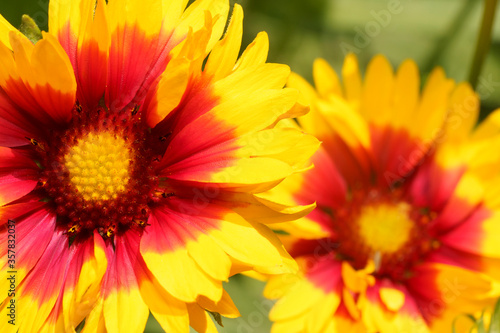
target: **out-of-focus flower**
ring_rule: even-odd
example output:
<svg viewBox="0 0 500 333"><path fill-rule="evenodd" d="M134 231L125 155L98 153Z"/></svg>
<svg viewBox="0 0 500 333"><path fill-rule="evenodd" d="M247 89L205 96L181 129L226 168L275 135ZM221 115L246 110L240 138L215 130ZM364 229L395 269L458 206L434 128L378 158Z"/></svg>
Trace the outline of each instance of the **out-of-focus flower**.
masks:
<svg viewBox="0 0 500 333"><path fill-rule="evenodd" d="M49 7L49 30L35 45L0 16L0 226L0 259L2 291L10 290L5 271L15 271L14 294L2 293L0 332L69 332L85 320L83 331L142 332L150 311L167 332L187 332L190 325L198 331L216 331L207 310L231 317L239 314L221 284L233 273L251 268L268 273L290 271L297 267L272 231L262 223L291 220L306 215L314 206L280 207L259 197L259 193L271 189L286 177L298 171L319 145L318 140L295 129L274 127L281 119L303 115L308 109L297 103L298 91L283 87L289 75L288 66L266 63L269 39L262 32L238 59L241 41L243 12L236 4L225 36L221 39L230 5L224 0L198 0L186 8L187 0L161 0L71 1L51 0ZM14 326L5 319L9 304L16 303ZM15 251L15 258L7 257L8 248Z"/></svg>
<svg viewBox="0 0 500 333"><path fill-rule="evenodd" d="M499 154L498 121L500 113L495 113L477 129L473 131L478 115L478 98L467 84L456 85L438 68L431 73L421 94L418 70L414 62L404 61L395 74L385 57L377 56L369 64L365 78L361 79L356 58L349 54L342 69L342 85L331 67L324 60L317 60L314 65L315 89L297 75L290 77L289 86L299 88L305 101L311 103L311 113L299 119L300 127L320 138L323 147L312 157L315 167L302 175L293 176L268 193L268 198L294 204L304 204L316 201L318 206L307 218L275 227L288 232L282 238L291 255L298 261L302 273L271 277L265 291L267 298L280 298L270 313L274 332L448 332L456 315L483 310L499 293L500 235L500 222L498 210Z"/></svg>

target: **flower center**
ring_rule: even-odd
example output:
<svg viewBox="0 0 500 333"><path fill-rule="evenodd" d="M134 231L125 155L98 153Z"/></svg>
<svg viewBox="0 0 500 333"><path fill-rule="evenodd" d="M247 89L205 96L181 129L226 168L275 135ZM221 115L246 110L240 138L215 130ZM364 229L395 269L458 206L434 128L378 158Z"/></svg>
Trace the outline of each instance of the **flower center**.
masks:
<svg viewBox="0 0 500 333"><path fill-rule="evenodd" d="M376 267L375 275L386 276L394 280L399 281L406 279L411 273L411 268L423 259L430 250L438 245L429 230L429 222L433 220L434 214L425 209L413 206L403 199L402 191L381 191L373 190L359 190L353 193L351 198L343 207L332 214L332 221L335 234L332 240L338 244L337 253L340 260L348 260L355 269L363 269L371 259Z"/></svg>
<svg viewBox="0 0 500 333"><path fill-rule="evenodd" d="M399 250L410 238L410 233L415 223L409 217L410 206L406 203L400 203L395 205L385 204L363 207L358 220L359 228L359 233L365 244L371 248L374 253L379 252L383 254L391 254Z"/></svg>
<svg viewBox="0 0 500 333"><path fill-rule="evenodd" d="M83 112L79 106L75 106L75 114L68 128L54 132L48 141L39 144L42 159L41 164L44 169L42 179L43 187L54 203L59 226L64 229L70 237L80 235L84 237L90 235L96 230L105 238L132 228L144 228L147 224L150 204L156 199L152 196L158 185L158 180L153 167L155 156L147 143L149 131L134 112L112 113L101 107Z"/></svg>
<svg viewBox="0 0 500 333"><path fill-rule="evenodd" d="M81 138L75 146L71 147L65 157L65 165L68 170L71 182L82 196L86 200L104 200L115 199L117 195L125 191L128 182L130 178L129 174L130 154L129 150L123 138L117 137L108 132L97 133L99 134L90 133L85 137Z"/></svg>

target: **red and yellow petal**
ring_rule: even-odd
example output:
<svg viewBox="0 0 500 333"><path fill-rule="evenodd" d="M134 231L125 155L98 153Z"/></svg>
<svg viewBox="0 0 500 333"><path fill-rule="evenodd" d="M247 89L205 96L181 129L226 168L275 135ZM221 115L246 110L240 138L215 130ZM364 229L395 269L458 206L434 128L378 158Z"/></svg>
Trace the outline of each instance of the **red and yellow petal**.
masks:
<svg viewBox="0 0 500 333"><path fill-rule="evenodd" d="M105 326L107 331L128 331L132 332L139 331L143 331L149 315L149 309L142 297L140 290L139 281L146 277L139 274L145 272L140 268L145 266L138 252L139 242L139 235L134 232L128 232L120 237L115 237L114 252L111 244L107 244L106 253L108 260L108 267L105 275L103 279L101 291L103 300L102 310Z"/></svg>
<svg viewBox="0 0 500 333"><path fill-rule="evenodd" d="M217 33L221 31L221 23L227 14L228 6L224 1L195 1L184 13L177 11L171 13L182 14L181 18L162 17L164 3L160 0L150 1L146 7L141 1L129 0L125 6L117 3L109 8L109 30L111 34L111 43L109 51L108 76L106 95L107 104L114 109L119 109L127 104L142 100L150 87L164 70L170 58L169 52L186 38L190 30L195 31L204 28L204 18L207 12L211 16L214 23L211 39L218 39ZM169 25L177 21L175 28ZM165 6L169 7L173 5L167 2ZM172 20L164 25L167 18ZM137 67L138 63L143 65ZM127 39L122 38L126 35Z"/></svg>
<svg viewBox="0 0 500 333"><path fill-rule="evenodd" d="M209 15L212 21L210 41L202 52L206 55L220 37L228 10L228 2L220 0L204 0L196 1L185 10L188 1L169 1L157 0L151 1L145 6L141 1L129 0L107 4L98 2L94 12L95 2L81 1L73 3L69 6L62 2L52 1L50 5L50 32L56 36L71 59L79 85L79 98L83 105L95 106L105 92L107 104L112 110L118 110L131 103L137 103L144 99L147 92L164 70L172 56L169 52L185 40L189 33L205 28L205 16Z"/></svg>
<svg viewBox="0 0 500 333"><path fill-rule="evenodd" d="M188 125L182 132L173 139L169 146L171 150L160 163L159 168L164 167L160 174L172 180L183 182L197 183L201 186L215 186L217 191L226 190L240 192L262 192L275 186L286 177L297 171L317 148L319 143L314 137L306 135L295 129L290 128L276 129L270 129L234 138L229 137L227 141L212 145L209 138L205 140L198 135L198 140L192 140L194 133L204 133L203 129L197 129L193 126ZM293 154L294 150L300 148L301 154ZM192 127L192 131L187 130Z"/></svg>
<svg viewBox="0 0 500 333"><path fill-rule="evenodd" d="M52 232L44 252L40 256L33 268L25 278L17 285L16 298L18 327L9 325L9 329L0 326L3 331L7 332L14 328L13 330L40 331L56 305L60 291L65 281L65 275L71 256L69 247L67 246L66 237L62 232L56 233ZM52 281L49 286L43 281ZM25 263L19 257L18 259L19 263Z"/></svg>
<svg viewBox="0 0 500 333"><path fill-rule="evenodd" d="M361 300L362 319L368 331L392 332L396 333L405 330L409 332L430 332L426 322L421 314L417 304L411 295L405 287L394 284L388 280L382 280L367 290L366 297Z"/></svg>
<svg viewBox="0 0 500 333"><path fill-rule="evenodd" d="M2 132L0 134L0 145L3 147L14 147L25 146L28 142L27 137L34 137L33 132L24 129L13 123L8 121L1 117L0 122L0 128L2 128ZM27 127L26 125L22 127Z"/></svg>
<svg viewBox="0 0 500 333"><path fill-rule="evenodd" d="M143 235L141 242L141 252L148 266L160 283L167 291L176 297L187 302L194 302L199 295L203 295L212 300L218 301L222 295L221 281L229 277L231 264L230 257L247 266L271 270L283 270L288 268L286 253L280 250L276 240L272 233L262 229L257 232L258 225L252 227L238 216L225 209L206 203L194 206L190 200L176 202L174 207L160 207L153 212L150 222L149 231ZM171 274L171 270L179 270L182 266L183 274ZM207 246L202 249L198 241ZM186 284L186 278L191 282ZM254 248L252 244L259 244Z"/></svg>
<svg viewBox="0 0 500 333"><path fill-rule="evenodd" d="M90 238L84 242L77 248L70 252L67 264L67 268L64 274L64 282L59 293L58 299L49 316L40 331L48 332L71 331L75 330L93 308L97 300L100 289L100 283L107 267L107 263L104 251L104 242L96 231L93 238Z"/></svg>
<svg viewBox="0 0 500 333"><path fill-rule="evenodd" d="M187 90L190 77L190 62L184 58L178 59L177 58L170 61L167 66L165 71L161 77L155 91L154 95L150 97L146 100L146 108L145 106L147 121L148 125L153 128L161 121L167 117L180 103Z"/></svg>
<svg viewBox="0 0 500 333"><path fill-rule="evenodd" d="M500 241L499 228L500 217L497 212L490 212L484 209L478 208L469 216L457 226L440 237L439 240L445 244L456 249L479 255L499 258L500 254L498 250L498 242Z"/></svg>
<svg viewBox="0 0 500 333"><path fill-rule="evenodd" d="M479 309L484 309L486 306L491 305L500 294L499 282L484 274L455 266L438 263L427 263L414 268L414 275L407 283L408 288L414 296L418 303L422 314L426 321L430 323L435 319L439 320L448 311L453 311L458 315L462 313L473 312Z"/></svg>
<svg viewBox="0 0 500 333"><path fill-rule="evenodd" d="M36 186L38 182L38 176L39 170L35 162L31 158L22 153L22 151L13 149L0 147L0 207L23 196L31 192Z"/></svg>
<svg viewBox="0 0 500 333"><path fill-rule="evenodd" d="M166 292L147 268L145 263L139 253L139 245L140 237L134 230L116 239L114 251L108 246L106 251L110 264L103 281L101 288L101 297L86 320L84 331L95 332L120 330L133 332L144 329L148 315L148 308L156 319L166 331L183 331L188 330L189 322L186 304Z"/></svg>
<svg viewBox="0 0 500 333"><path fill-rule="evenodd" d="M40 125L41 120L24 110L13 102L13 101L1 87L0 89L0 124L4 130L0 134L0 143L6 147L13 147L24 146L31 143L30 138L42 138L47 136L47 127ZM27 100L33 101L32 98L22 85L18 85L16 89L21 89L19 94L25 94ZM5 59L12 60L10 56L1 60L1 52L6 50L0 43L0 62ZM10 74L17 76L14 71Z"/></svg>
<svg viewBox="0 0 500 333"><path fill-rule="evenodd" d="M2 272L8 271L11 263L15 265L17 283L23 281L29 273L36 265L39 261L50 241L55 227L55 217L45 203L39 201L39 197L33 200L29 200L0 208L0 215L2 218L0 243L2 247L0 250L0 264ZM15 262L8 262L8 244L13 244L15 240L15 247L9 249L15 253ZM7 291L8 280L0 280L0 285ZM10 230L15 230L15 234L11 231L12 236L8 236ZM4 294L1 299L5 300L8 294ZM12 226L12 222L8 222L10 220L15 222L15 227ZM7 226L10 223L12 227Z"/></svg>
<svg viewBox="0 0 500 333"><path fill-rule="evenodd" d="M110 42L110 36L108 30L105 2L99 1L98 0L94 10L94 3L90 1L86 2L85 1L81 4L87 7L82 7L82 22L78 36L78 41L76 45L72 43L71 47L77 47L73 55L70 50L66 49L72 62L78 86L77 97L80 104L84 107L93 107L97 105L104 95L107 81L108 65L108 53Z"/></svg>
<svg viewBox="0 0 500 333"><path fill-rule="evenodd" d="M113 110L119 110L133 101L139 95L144 94L143 86L148 87L165 68L167 62L168 50L164 51L172 32L166 31L160 34L162 22L162 0L156 0L150 1L146 4L136 0L128 0L124 2L110 2L107 6L109 25L108 29L111 37L109 50L108 71L106 95L106 103ZM152 70L156 72L154 76Z"/></svg>
<svg viewBox="0 0 500 333"><path fill-rule="evenodd" d="M73 63L78 43L78 39L83 25L87 23L87 19L89 12L93 10L96 1L89 1L77 0L69 2L62 0L51 0L49 4L48 22L49 28L49 32L57 38L64 49L65 49Z"/></svg>
<svg viewBox="0 0 500 333"><path fill-rule="evenodd" d="M0 45L0 59L3 69L0 74L0 85L12 101L34 118L46 125L54 127L67 123L71 117L71 111L75 102L76 84L71 64L65 52L56 39L49 34L44 33L44 38L34 45L18 32L11 32L10 37L13 53L4 45Z"/></svg>
<svg viewBox="0 0 500 333"><path fill-rule="evenodd" d="M150 226L141 239L141 252L148 267L164 288L175 297L186 302L195 302L198 295L202 294L217 301L222 295L222 287L219 280L213 278L195 261L200 259L199 247L195 244L189 245L189 241L195 243L200 236L213 249L209 253L215 257L204 263L213 275L228 276L230 266L230 262L225 254L211 240L200 234L200 227L193 218L166 208L161 207L153 211L149 221ZM213 263L219 259L221 264L219 267L214 267ZM185 225L184 220L192 219L191 225ZM171 274L175 270L179 274ZM204 220L198 217L200 223Z"/></svg>

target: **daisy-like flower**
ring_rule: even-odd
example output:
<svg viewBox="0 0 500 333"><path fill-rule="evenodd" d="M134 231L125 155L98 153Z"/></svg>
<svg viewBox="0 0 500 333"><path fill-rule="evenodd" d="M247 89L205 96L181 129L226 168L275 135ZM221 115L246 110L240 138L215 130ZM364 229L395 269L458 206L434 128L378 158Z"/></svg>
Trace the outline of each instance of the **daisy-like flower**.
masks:
<svg viewBox="0 0 500 333"><path fill-rule="evenodd" d="M0 26L0 221L1 311L0 332L71 332L85 320L83 332L142 332L150 311L167 332L188 332L190 325L200 332L216 330L208 311L231 317L239 314L221 285L231 274L249 269L275 274L297 268L273 232L262 223L292 220L305 215L313 206L282 206L261 198L259 193L271 189L288 176L298 171L320 144L314 137L276 125L283 119L303 115L308 109L297 102L298 91L283 87L290 73L287 66L267 63L268 37L262 32L238 59L242 35L242 7L235 5L228 29L221 40L229 8L228 0L198 0L186 8L188 0L153 0L73 1L51 0L49 8L49 32L34 44L1 17Z"/></svg>
<svg viewBox="0 0 500 333"><path fill-rule="evenodd" d="M302 89L304 99L311 103L311 113L298 119L300 126L320 139L323 145L312 158L315 167L302 175L295 175L267 194L269 198L299 204L317 201L317 208L305 219L278 226L289 233L282 239L290 254L298 261L302 273L271 277L265 290L266 297L279 299L270 313L274 332L445 332L451 330L454 319L461 314L484 310L499 293L499 274L500 252L498 200L498 156L491 156L498 146L498 113L473 132L478 114L478 98L467 84L456 85L438 68L431 73L421 94L417 66L411 61L404 62L395 73L386 59L378 55L368 66L365 78L361 79L356 58L350 54L345 60L342 70L342 86L332 68L323 60L317 60L314 65L315 89L297 75L290 77L289 86ZM457 324L457 331L466 331ZM465 328L471 323L464 320Z"/></svg>

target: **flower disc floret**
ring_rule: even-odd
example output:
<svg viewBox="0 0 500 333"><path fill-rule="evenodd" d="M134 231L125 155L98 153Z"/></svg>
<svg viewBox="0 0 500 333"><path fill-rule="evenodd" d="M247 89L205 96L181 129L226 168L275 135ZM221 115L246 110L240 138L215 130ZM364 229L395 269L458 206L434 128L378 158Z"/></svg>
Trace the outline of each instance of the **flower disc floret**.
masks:
<svg viewBox="0 0 500 333"><path fill-rule="evenodd" d="M95 133L90 132L87 136L81 138L75 146L71 147L65 157L65 165L68 170L71 182L86 201L94 200L106 200L115 199L119 194L124 192L129 181L129 170L130 154L125 141L109 132Z"/></svg>
<svg viewBox="0 0 500 333"><path fill-rule="evenodd" d="M157 178L154 174L152 163L153 155L151 149L147 147L147 129L134 117L133 112L120 115L113 115L103 108L87 111L78 106L74 110L74 120L67 130L53 132L51 139L46 142L35 142L43 157L42 165L46 178L44 186L57 205L58 222L70 236L78 234L88 234L96 228L102 236L109 238L117 232L123 232L132 227L144 228L150 212L148 206L154 199L152 189L157 185Z"/></svg>

